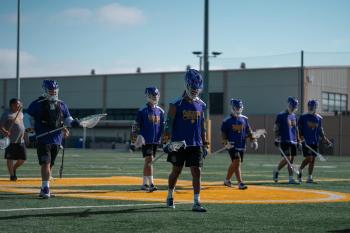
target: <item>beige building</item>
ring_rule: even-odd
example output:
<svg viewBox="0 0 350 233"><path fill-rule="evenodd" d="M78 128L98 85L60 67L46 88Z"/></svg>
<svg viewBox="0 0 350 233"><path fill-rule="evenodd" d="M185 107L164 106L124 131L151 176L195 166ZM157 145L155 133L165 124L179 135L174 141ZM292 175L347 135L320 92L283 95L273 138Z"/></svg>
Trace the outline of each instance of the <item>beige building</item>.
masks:
<svg viewBox="0 0 350 233"><path fill-rule="evenodd" d="M244 103L244 114L250 117L253 127L258 128L265 127L271 135L275 115L286 108L286 101L288 96L295 96L300 100L304 109L309 99L319 99L321 115L333 116L334 120L325 120L325 127L334 141L336 146L334 150L334 154L345 154L350 155L350 146L346 147L346 142L350 142L350 136L346 134L344 127L349 126L349 122L350 67L306 67L303 72L298 68L279 68L220 70L210 72L209 88L210 96L210 109L212 121L212 131L213 149L220 148L219 128L222 120L229 112L229 98L241 98ZM104 112L108 113L107 120L103 121L97 128L88 130L89 145L96 147L110 146L112 142L124 143L129 140L130 122L134 119L137 109L145 103L144 92L145 87L152 86L157 86L161 93L160 105L166 110L169 102L182 94L184 87L183 77L185 72L164 72L162 73L109 74L101 75L72 76L25 78L21 79L21 97L25 108L42 93L41 84L43 79L54 79L58 81L60 88L59 97L67 103L73 116L78 117ZM9 99L16 95L16 81L12 79L0 79L0 105L7 107ZM273 137L268 137L261 145L259 152L272 153L277 153L272 146ZM73 147L80 136L81 138L82 130L75 130L69 144Z"/></svg>

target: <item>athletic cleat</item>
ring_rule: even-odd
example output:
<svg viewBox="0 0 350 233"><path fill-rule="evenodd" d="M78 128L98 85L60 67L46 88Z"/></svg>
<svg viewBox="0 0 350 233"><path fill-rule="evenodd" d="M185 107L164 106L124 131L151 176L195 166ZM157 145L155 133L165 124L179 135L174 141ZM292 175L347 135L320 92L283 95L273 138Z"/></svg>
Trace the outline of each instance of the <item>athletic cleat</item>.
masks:
<svg viewBox="0 0 350 233"><path fill-rule="evenodd" d="M312 178L308 178L306 182L306 183L313 184L317 184L317 182L315 182Z"/></svg>
<svg viewBox="0 0 350 233"><path fill-rule="evenodd" d="M141 190L148 191L149 189L149 185L148 184L144 184L141 186Z"/></svg>
<svg viewBox="0 0 350 233"><path fill-rule="evenodd" d="M158 190L156 186L153 184L151 184L148 191L151 192L157 191Z"/></svg>
<svg viewBox="0 0 350 233"><path fill-rule="evenodd" d="M248 188L247 185L245 185L243 182L239 183L238 188L238 189L243 190L247 189Z"/></svg>
<svg viewBox="0 0 350 233"><path fill-rule="evenodd" d="M46 199L50 198L51 194L50 196L50 191L49 187L43 187L45 188L41 188L39 196L40 197L44 199Z"/></svg>
<svg viewBox="0 0 350 233"><path fill-rule="evenodd" d="M289 182L287 183L292 184L301 184L298 182L293 178L294 179L289 179Z"/></svg>
<svg viewBox="0 0 350 233"><path fill-rule="evenodd" d="M277 170L273 170L273 180L274 182L278 182L278 178L279 172Z"/></svg>
<svg viewBox="0 0 350 233"><path fill-rule="evenodd" d="M175 208L174 199L172 198L167 198L166 203L167 207L170 208L176 209Z"/></svg>
<svg viewBox="0 0 350 233"><path fill-rule="evenodd" d="M226 180L225 178L224 183L224 185L228 187L232 187L232 183L231 180Z"/></svg>
<svg viewBox="0 0 350 233"><path fill-rule="evenodd" d="M15 175L11 176L10 177L10 181L17 181L17 176Z"/></svg>
<svg viewBox="0 0 350 233"><path fill-rule="evenodd" d="M202 206L200 203L195 203L192 208L192 211L197 212L207 212L207 210L203 207Z"/></svg>

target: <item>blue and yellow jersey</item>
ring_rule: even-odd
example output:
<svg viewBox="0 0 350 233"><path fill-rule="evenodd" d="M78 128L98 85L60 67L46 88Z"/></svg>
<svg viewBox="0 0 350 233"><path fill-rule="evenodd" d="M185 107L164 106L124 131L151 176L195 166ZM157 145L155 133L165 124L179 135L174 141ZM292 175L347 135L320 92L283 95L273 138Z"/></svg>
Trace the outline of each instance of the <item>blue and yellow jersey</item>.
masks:
<svg viewBox="0 0 350 233"><path fill-rule="evenodd" d="M282 143L288 143L297 144L298 140L297 116L293 113L289 114L289 112L285 111L278 114L275 123L275 133L277 137L280 137Z"/></svg>
<svg viewBox="0 0 350 233"><path fill-rule="evenodd" d="M142 135L144 137L146 145L147 144L160 144L160 142L162 135L164 127L164 111L161 107L157 106L152 107L148 104L147 103L144 107L140 108L137 114L136 121L139 131L138 133Z"/></svg>
<svg viewBox="0 0 350 233"><path fill-rule="evenodd" d="M170 103L171 112L175 113L170 124L173 124L168 128L171 128L171 132L169 131L171 135L171 141L181 141L185 139L187 146L202 146L205 133L205 126L204 128L205 120L205 115L206 104L202 100L198 98L194 100L190 100L185 97L181 97Z"/></svg>
<svg viewBox="0 0 350 233"><path fill-rule="evenodd" d="M242 115L238 117L234 116L231 113L231 115L225 118L221 126L221 131L224 138L230 142L233 142L236 150L244 151L246 148L246 138L248 137L252 137L252 130L248 121L248 117Z"/></svg>
<svg viewBox="0 0 350 233"><path fill-rule="evenodd" d="M320 115L316 114L304 113L306 114L301 115L299 119L298 124L300 135L300 136L304 137L305 142L310 145L318 145L320 138L324 138L324 133L322 123L322 118Z"/></svg>

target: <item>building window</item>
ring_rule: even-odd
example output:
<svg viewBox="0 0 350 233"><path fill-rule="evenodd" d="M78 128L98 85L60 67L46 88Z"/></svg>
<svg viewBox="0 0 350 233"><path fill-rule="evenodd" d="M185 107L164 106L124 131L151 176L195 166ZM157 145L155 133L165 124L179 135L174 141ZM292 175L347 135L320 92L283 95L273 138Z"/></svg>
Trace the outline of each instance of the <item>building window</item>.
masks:
<svg viewBox="0 0 350 233"><path fill-rule="evenodd" d="M224 103L223 97L223 93L209 93L210 103L210 114L223 114L223 101Z"/></svg>
<svg viewBox="0 0 350 233"><path fill-rule="evenodd" d="M325 112L330 112L339 111L337 112L347 111L347 105L348 97L346 94L332 93L327 92L323 92L322 95L322 110Z"/></svg>

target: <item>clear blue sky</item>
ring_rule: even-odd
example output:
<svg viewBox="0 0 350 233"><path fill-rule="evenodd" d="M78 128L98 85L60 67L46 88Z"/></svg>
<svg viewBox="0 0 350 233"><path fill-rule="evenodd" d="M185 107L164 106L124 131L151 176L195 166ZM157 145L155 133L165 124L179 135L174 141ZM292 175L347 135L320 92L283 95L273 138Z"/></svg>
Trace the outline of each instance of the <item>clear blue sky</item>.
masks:
<svg viewBox="0 0 350 233"><path fill-rule="evenodd" d="M135 72L137 67L141 67L143 72L185 70L186 64L198 68L198 59L190 52L203 49L203 9L204 0L116 0L22 0L21 63L21 76L33 76L83 74L89 74L93 67L97 73L116 73ZM317 64L318 62L350 64L350 54L340 54L350 51L350 0L250 0L241 1L233 0L210 0L210 51L220 51L224 53L211 61L211 68L237 68L240 61L246 61L247 66L299 65L299 51L323 52L327 51L340 52L335 54L310 54L309 58ZM2 0L0 4L0 78L15 77L16 26L16 0ZM246 58L251 57L286 53L290 55L270 57ZM324 61L326 57L332 59Z"/></svg>

